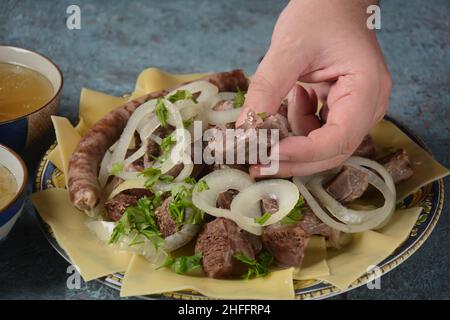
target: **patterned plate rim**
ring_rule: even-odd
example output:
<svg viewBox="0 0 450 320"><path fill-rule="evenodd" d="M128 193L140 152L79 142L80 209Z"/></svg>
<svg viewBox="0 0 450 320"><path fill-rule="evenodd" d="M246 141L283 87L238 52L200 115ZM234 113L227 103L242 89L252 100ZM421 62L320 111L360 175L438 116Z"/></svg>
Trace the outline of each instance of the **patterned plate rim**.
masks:
<svg viewBox="0 0 450 320"><path fill-rule="evenodd" d="M443 208L444 200L444 180L440 179L424 187L429 189L426 196L433 196L432 191L437 191L436 197L432 197L431 207L435 209L427 213L431 218L415 240L408 246L402 249L402 252L398 253L396 251L404 246L406 242L411 239L411 233L409 238L402 243L393 253L380 263L381 276L391 271L405 261L421 247L428 238L435 227L440 217ZM308 286L295 290L295 299L301 300L316 299L324 299L341 294L357 288L366 284L377 276L374 271L365 274L356 280L347 288L342 290L330 284L320 281L315 281ZM179 292L167 292L159 295L143 296L138 296L143 299L180 299L187 300L210 299L199 293L188 293L191 291L181 291ZM65 251L61 248L52 235L50 228L41 218L36 209L35 211L35 217L40 228L51 245L66 261L71 262ZM42 176L45 172L49 163L48 158L49 153L55 148L56 144L55 142L47 150L41 160L35 174L33 192L42 190ZM432 156L433 154L421 138L420 138L407 127L398 121L388 116L385 119L391 121ZM123 275L119 273L100 278L96 280L116 290L120 290L120 280ZM424 213L423 209L419 217ZM416 224L412 231L416 228ZM436 198L437 201L432 201Z"/></svg>

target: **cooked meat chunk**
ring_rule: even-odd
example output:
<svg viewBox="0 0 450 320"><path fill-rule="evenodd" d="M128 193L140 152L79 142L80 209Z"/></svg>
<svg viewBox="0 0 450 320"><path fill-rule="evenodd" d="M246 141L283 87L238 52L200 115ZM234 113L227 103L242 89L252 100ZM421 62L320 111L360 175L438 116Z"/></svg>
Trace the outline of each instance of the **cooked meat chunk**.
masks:
<svg viewBox="0 0 450 320"><path fill-rule="evenodd" d="M175 222L171 216L169 210L169 208L170 198L166 198L163 202L160 207L158 207L155 211L156 220L162 235L165 238L177 232L177 227Z"/></svg>
<svg viewBox="0 0 450 320"><path fill-rule="evenodd" d="M355 151L354 150L353 156L358 156L363 157L370 158L374 156L376 151L376 146L373 140L370 135L366 135L361 143Z"/></svg>
<svg viewBox="0 0 450 320"><path fill-rule="evenodd" d="M283 100L279 108L278 113L283 116L287 119L288 115L288 102L286 98L285 100Z"/></svg>
<svg viewBox="0 0 450 320"><path fill-rule="evenodd" d="M264 228L262 236L262 241L264 246L274 257L278 265L285 267L300 267L304 256L304 250L310 237L303 228L298 224L288 224L284 225L278 222Z"/></svg>
<svg viewBox="0 0 450 320"><path fill-rule="evenodd" d="M225 111L233 109L233 100L222 100L218 102L217 102L215 106L214 105L213 110L218 111Z"/></svg>
<svg viewBox="0 0 450 320"><path fill-rule="evenodd" d="M229 190L219 193L216 201L216 205L218 208L227 209L229 210L230 208L231 203L234 198L239 192L238 190L232 189L227 189Z"/></svg>
<svg viewBox="0 0 450 320"><path fill-rule="evenodd" d="M297 223L310 235L320 235L325 237L329 242L331 246L338 248L339 244L340 231L334 229L324 223L314 214L312 210L308 207L309 208L302 212L303 217L304 218Z"/></svg>
<svg viewBox="0 0 450 320"><path fill-rule="evenodd" d="M328 193L337 200L343 203L350 202L362 196L368 187L368 174L355 168L348 166L343 166L337 175L330 181L326 183L325 188Z"/></svg>
<svg viewBox="0 0 450 320"><path fill-rule="evenodd" d="M202 263L204 272L211 278L223 278L242 275L249 268L234 258L234 253L241 252L251 259L255 259L256 254L254 250L254 245L249 239L247 234L241 230L235 222L224 218L218 218L204 225L204 226L197 239L195 247L195 253L202 252L203 256Z"/></svg>
<svg viewBox="0 0 450 320"><path fill-rule="evenodd" d="M280 114L272 115L263 120L259 115L252 111L249 111L245 121L238 129L244 129L239 132L235 132L234 138L234 142L232 146L227 146L226 132L227 126L214 126L215 132L211 132L213 137L208 140L208 147L215 158L219 150L222 150L222 162L226 162L226 155L232 152L235 160L240 152L245 152L245 164L253 164L267 160L259 158L265 153L269 154L271 146L271 139L273 130L278 130L280 139L287 137L290 133L289 125L287 119ZM267 137L259 139L261 129L267 129ZM255 158L250 158L250 155L255 155Z"/></svg>
<svg viewBox="0 0 450 320"><path fill-rule="evenodd" d="M161 149L159 144L151 137L150 136L147 140L147 150L143 158L144 163L143 161L145 167L149 167L150 165L154 160L154 158L161 156ZM160 138L164 138L170 134L175 128L174 127L170 125L165 125L167 126L159 126L152 134L152 135Z"/></svg>
<svg viewBox="0 0 450 320"><path fill-rule="evenodd" d="M152 197L153 193L147 189L141 188L131 189L125 190L116 195L105 203L105 208L108 214L108 218L114 221L119 221L127 207L132 206L136 206L139 199L145 196Z"/></svg>
<svg viewBox="0 0 450 320"><path fill-rule="evenodd" d="M289 136L290 129L289 124L287 120L287 118L280 114L274 114L276 115L271 115L266 118L263 123L261 129L267 129L269 133L272 130L279 130L279 138L280 140L288 136Z"/></svg>
<svg viewBox="0 0 450 320"><path fill-rule="evenodd" d="M413 175L413 170L408 156L405 149L402 148L397 150L394 152L378 160L386 169L392 177L394 181L394 183L398 183L402 181L407 179Z"/></svg>
<svg viewBox="0 0 450 320"><path fill-rule="evenodd" d="M261 200L261 208L262 214L266 213L267 212L271 214L273 214L277 212L279 207L278 208L278 203L277 199L269 197L266 197Z"/></svg>

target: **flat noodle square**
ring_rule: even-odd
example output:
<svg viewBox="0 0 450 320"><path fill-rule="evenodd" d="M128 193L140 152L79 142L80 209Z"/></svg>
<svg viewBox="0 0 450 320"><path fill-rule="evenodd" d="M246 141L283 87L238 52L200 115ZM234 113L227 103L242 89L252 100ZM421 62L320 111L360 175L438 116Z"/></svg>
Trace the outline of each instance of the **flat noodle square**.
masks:
<svg viewBox="0 0 450 320"><path fill-rule="evenodd" d="M135 255L131 261L122 283L121 297L140 295L161 293L165 292L185 290L188 289L197 291L211 298L234 299L294 299L294 294L292 276L293 268L273 272L263 278L257 278L250 280L224 280L183 275L179 275L166 268L155 270L154 266L141 256Z"/></svg>
<svg viewBox="0 0 450 320"><path fill-rule="evenodd" d="M391 148L395 149L402 148L406 149L408 155L411 161L414 173L414 175L408 179L400 183L396 186L397 194L397 201L401 201L414 192L424 186L434 181L442 178L448 175L450 171L440 164L423 149L413 141L395 125L391 121L383 120L372 129L370 134L377 145L383 148Z"/></svg>
<svg viewBox="0 0 450 320"><path fill-rule="evenodd" d="M114 250L113 248L102 242L85 226L89 218L73 206L70 202L67 189L50 189L31 195L31 199L34 205L43 219L51 228L59 245L64 249L73 263L78 269L81 275L85 281L93 280L112 273L126 270L132 255L127 252Z"/></svg>

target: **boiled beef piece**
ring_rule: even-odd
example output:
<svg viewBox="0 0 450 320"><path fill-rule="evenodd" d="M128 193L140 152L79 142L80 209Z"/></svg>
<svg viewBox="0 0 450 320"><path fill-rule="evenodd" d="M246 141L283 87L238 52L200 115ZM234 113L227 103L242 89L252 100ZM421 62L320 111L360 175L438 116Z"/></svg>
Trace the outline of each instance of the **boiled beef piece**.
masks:
<svg viewBox="0 0 450 320"><path fill-rule="evenodd" d="M277 212L279 207L278 208L278 203L277 199L269 197L264 197L261 201L260 206L261 204L261 210L263 214L267 212L271 214L273 214Z"/></svg>
<svg viewBox="0 0 450 320"><path fill-rule="evenodd" d="M355 151L354 150L353 156L357 156L361 157L372 158L375 154L376 150L376 146L373 140L370 135L366 135L361 143Z"/></svg>
<svg viewBox="0 0 450 320"><path fill-rule="evenodd" d="M282 224L278 222L264 228L262 235L262 241L264 246L274 257L278 265L285 267L300 267L304 256L304 250L310 237L305 230L298 224Z"/></svg>
<svg viewBox="0 0 450 320"><path fill-rule="evenodd" d="M245 232L233 221L223 218L216 218L216 219L204 225L203 229L198 236L195 247L195 253L203 252L202 264L203 269L207 276L213 278L224 278L243 275L249 267L233 257L238 251L251 259L255 259L257 254L255 251L257 244L253 243L255 239Z"/></svg>
<svg viewBox="0 0 450 320"><path fill-rule="evenodd" d="M313 235L320 235L325 237L328 241L330 246L337 248L339 248L339 239L341 234L340 231L332 228L320 220L309 207L301 213L303 217L298 223L308 234Z"/></svg>
<svg viewBox="0 0 450 320"><path fill-rule="evenodd" d="M334 198L340 202L347 203L352 201L362 196L368 187L368 174L353 167L344 165L337 175L330 181L325 185L325 190Z"/></svg>
<svg viewBox="0 0 450 320"><path fill-rule="evenodd" d="M229 190L219 193L216 202L217 202L216 205L219 209L220 208L229 210L230 208L231 203L234 198L239 192L238 190L232 189L227 189Z"/></svg>
<svg viewBox="0 0 450 320"><path fill-rule="evenodd" d="M127 207L132 206L136 206L139 199L145 196L150 197L154 194L147 189L141 188L136 188L132 189L125 190L116 195L105 203L105 208L107 212L109 218L113 221L119 221Z"/></svg>
<svg viewBox="0 0 450 320"><path fill-rule="evenodd" d="M413 175L413 170L408 156L405 149L402 148L397 150L394 152L378 160L386 169L392 177L394 181L394 183L398 183L402 181L407 179Z"/></svg>
<svg viewBox="0 0 450 320"><path fill-rule="evenodd" d="M176 233L177 231L177 226L171 215L169 211L169 208L170 198L166 198L163 202L160 207L158 207L155 211L156 220L161 233L164 238Z"/></svg>

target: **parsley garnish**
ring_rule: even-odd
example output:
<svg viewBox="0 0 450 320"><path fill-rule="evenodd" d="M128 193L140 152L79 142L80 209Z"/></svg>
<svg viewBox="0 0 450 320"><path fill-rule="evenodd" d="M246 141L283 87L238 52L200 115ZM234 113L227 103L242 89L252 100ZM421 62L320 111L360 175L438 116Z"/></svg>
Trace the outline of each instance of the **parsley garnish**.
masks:
<svg viewBox="0 0 450 320"><path fill-rule="evenodd" d="M172 145L176 144L176 141L172 135L170 135L162 139L160 146L161 152L161 156L160 156L156 159L160 162L164 162L167 158L170 152Z"/></svg>
<svg viewBox="0 0 450 320"><path fill-rule="evenodd" d="M245 92L240 90L241 89L237 88L237 91L233 101L233 108L240 108L244 104L245 98Z"/></svg>
<svg viewBox="0 0 450 320"><path fill-rule="evenodd" d="M182 181L188 184L195 185L196 183L196 182L195 178L191 177L187 177Z"/></svg>
<svg viewBox="0 0 450 320"><path fill-rule="evenodd" d="M254 221L259 224L262 225L271 217L271 214L269 212L265 212L262 216L255 218Z"/></svg>
<svg viewBox="0 0 450 320"><path fill-rule="evenodd" d="M184 128L187 128L191 126L194 121L194 117L189 118L191 119L183 120L183 124Z"/></svg>
<svg viewBox="0 0 450 320"><path fill-rule="evenodd" d="M126 208L121 218L116 225L110 238L109 243L117 243L122 235L129 235L133 232L137 232L129 245L134 245L142 243L142 236L150 240L156 250L165 242L161 234L156 220L154 210L161 205L161 200L160 195L156 195L153 199L146 197L140 198L137 203L137 206L130 206Z"/></svg>
<svg viewBox="0 0 450 320"><path fill-rule="evenodd" d="M140 172L139 175L144 177L147 178L144 184L146 188L150 188L149 189L159 181L166 182L166 183L171 182L175 179L173 177L169 175L162 174L160 169L149 167Z"/></svg>
<svg viewBox="0 0 450 320"><path fill-rule="evenodd" d="M204 180L200 180L196 185L196 189L198 192L202 192L203 191L208 190L210 189L206 181Z"/></svg>
<svg viewBox="0 0 450 320"><path fill-rule="evenodd" d="M305 203L305 199L300 195L299 199L293 209L281 220L281 224L294 224L302 220L303 216L302 212L306 209Z"/></svg>
<svg viewBox="0 0 450 320"><path fill-rule="evenodd" d="M169 204L169 212L171 216L179 229L184 223L191 224L201 224L203 221L204 215L203 211L195 207L192 201L192 187L187 187L183 185L177 185L171 189L172 199ZM185 216L188 208L190 212L189 216L185 223Z"/></svg>
<svg viewBox="0 0 450 320"><path fill-rule="evenodd" d="M173 103L180 100L191 100L195 103L197 104L198 102L197 100L191 92L187 90L177 90L176 93L168 97L168 100Z"/></svg>
<svg viewBox="0 0 450 320"><path fill-rule="evenodd" d="M268 115L267 116L267 112L258 112L257 115L263 120L265 120L266 119Z"/></svg>
<svg viewBox="0 0 450 320"><path fill-rule="evenodd" d="M233 257L239 261L249 266L247 273L242 276L243 278L248 280L252 278L266 276L269 272L269 268L272 264L274 260L273 256L269 252L264 250L258 255L257 259L251 259L242 252L236 252Z"/></svg>
<svg viewBox="0 0 450 320"><path fill-rule="evenodd" d="M185 274L191 271L202 267L201 261L203 256L202 251L196 254L191 256L181 256L176 258L172 258L169 254L164 262L158 269L164 267L169 267L178 274Z"/></svg>
<svg viewBox="0 0 450 320"><path fill-rule="evenodd" d="M117 175L118 173L122 172L124 168L124 164L122 163L114 163L112 166L110 171L109 172L109 176Z"/></svg>
<svg viewBox="0 0 450 320"><path fill-rule="evenodd" d="M155 113L159 121L162 126L166 126L169 115L169 113L162 99L163 98L158 98L157 101L155 108Z"/></svg>

